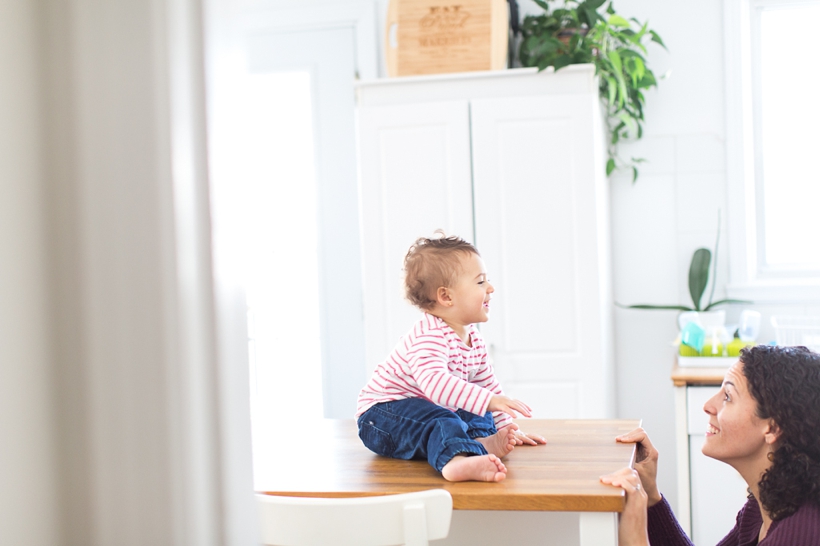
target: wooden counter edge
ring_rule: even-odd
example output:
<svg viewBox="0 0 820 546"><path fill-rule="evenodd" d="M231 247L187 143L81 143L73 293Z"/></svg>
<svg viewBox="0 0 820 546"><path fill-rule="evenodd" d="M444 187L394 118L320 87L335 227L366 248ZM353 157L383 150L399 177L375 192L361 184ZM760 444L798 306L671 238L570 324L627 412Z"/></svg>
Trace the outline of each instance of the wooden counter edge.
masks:
<svg viewBox="0 0 820 546"><path fill-rule="evenodd" d="M625 506L625 494L621 490L619 495L588 496L590 495L550 497L539 495L524 494L504 496L505 502L499 502L499 497L493 494L453 495L453 510L510 511L599 512L622 512ZM318 498L352 498L391 495L398 493L392 492L321 492L279 492L257 491L257 494L291 497ZM433 488L420 488L419 491L424 490Z"/></svg>
<svg viewBox="0 0 820 546"><path fill-rule="evenodd" d="M676 362L672 369L671 378L675 387L683 387L689 385L721 385L727 369L727 367L706 368L696 367L680 367Z"/></svg>

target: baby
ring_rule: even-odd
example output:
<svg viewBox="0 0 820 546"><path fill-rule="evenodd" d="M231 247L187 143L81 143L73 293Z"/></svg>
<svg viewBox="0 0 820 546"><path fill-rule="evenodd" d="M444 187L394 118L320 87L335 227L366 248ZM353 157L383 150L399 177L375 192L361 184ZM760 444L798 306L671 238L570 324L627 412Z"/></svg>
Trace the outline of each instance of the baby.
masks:
<svg viewBox="0 0 820 546"><path fill-rule="evenodd" d="M474 324L488 321L493 286L488 281L483 261L475 247L460 237L439 237L418 239L407 253L404 261L406 298L425 313L412 329L404 336L385 361L378 365L369 381L359 394L357 416L360 439L371 451L384 456L403 459L425 459L449 481L503 481L507 471L501 459L520 444L545 444L546 440L538 435L525 433L511 420L521 414L530 418L532 410L522 402L505 396L488 361L485 343Z"/></svg>

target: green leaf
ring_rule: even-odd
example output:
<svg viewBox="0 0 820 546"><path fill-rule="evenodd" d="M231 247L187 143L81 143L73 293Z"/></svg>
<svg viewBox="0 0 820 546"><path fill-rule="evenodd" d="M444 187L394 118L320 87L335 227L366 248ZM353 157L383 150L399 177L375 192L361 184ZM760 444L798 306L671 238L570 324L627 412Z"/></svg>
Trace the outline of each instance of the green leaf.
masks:
<svg viewBox="0 0 820 546"><path fill-rule="evenodd" d="M638 169L634 166L632 166L633 176L632 182L633 184L636 183L638 176Z"/></svg>
<svg viewBox="0 0 820 546"><path fill-rule="evenodd" d="M618 88L619 92L618 101L619 106L623 106L624 101L627 99L627 88L623 73L622 61L617 51L609 51L607 55L613 66L614 70L614 75L618 82Z"/></svg>
<svg viewBox="0 0 820 546"><path fill-rule="evenodd" d="M592 9L596 10L602 6L606 1L607 0L587 0L582 4Z"/></svg>
<svg viewBox="0 0 820 546"><path fill-rule="evenodd" d="M549 11L549 6L546 1L540 0L534 0L536 4L543 8L545 10Z"/></svg>
<svg viewBox="0 0 820 546"><path fill-rule="evenodd" d="M649 30L650 35L652 36L651 41L655 42L661 45L663 48L668 50L661 38L655 31L651 30Z"/></svg>
<svg viewBox="0 0 820 546"><path fill-rule="evenodd" d="M631 24L626 19L618 15L614 14L610 16L608 22L610 26L619 27L624 27L628 28Z"/></svg>
<svg viewBox="0 0 820 546"><path fill-rule="evenodd" d="M712 304L713 299L716 286L717 274L717 264L719 247L721 230L721 209L718 209L718 218L717 227L716 240L714 248L714 262L712 271L712 275L715 280L712 285L712 289L710 293L709 299L709 303L707 306Z"/></svg>
<svg viewBox="0 0 820 546"><path fill-rule="evenodd" d="M711 260L711 250L704 248L698 248L693 255L689 271L689 291L696 311L701 311L700 302L708 282L709 272L709 267Z"/></svg>
<svg viewBox="0 0 820 546"><path fill-rule="evenodd" d="M634 36L634 38L638 44L639 43L641 39L646 33L648 30L648 21L642 25L641 24L640 22L635 19L632 19L641 26L641 30Z"/></svg>
<svg viewBox="0 0 820 546"><path fill-rule="evenodd" d="M606 168L606 175L607 177L611 175L611 173L615 170L616 166L615 161L612 157L607 161Z"/></svg>
<svg viewBox="0 0 820 546"><path fill-rule="evenodd" d="M617 116L621 121L627 128L628 132L632 135L636 134L638 125L634 118L626 111L621 111Z"/></svg>
<svg viewBox="0 0 820 546"><path fill-rule="evenodd" d="M755 302L748 300L728 299L725 299L713 302L704 308L703 311L708 311L715 307L719 305L728 304L752 304Z"/></svg>
<svg viewBox="0 0 820 546"><path fill-rule="evenodd" d="M572 59L569 55L561 55L556 57L553 64L555 71L557 71L562 68L569 65L573 64Z"/></svg>
<svg viewBox="0 0 820 546"><path fill-rule="evenodd" d="M625 307L621 305L616 303L617 306L629 309L656 310L669 310L690 311L694 311L695 309L688 307L680 305L656 305L644 304L630 305Z"/></svg>
<svg viewBox="0 0 820 546"><path fill-rule="evenodd" d="M623 59L628 57L641 59L640 60L645 63L645 58L637 52L631 49L623 48L618 51Z"/></svg>
<svg viewBox="0 0 820 546"><path fill-rule="evenodd" d="M589 28L591 28L595 26L600 16L595 9L587 7L582 10L578 10L585 15L586 22Z"/></svg>
<svg viewBox="0 0 820 546"><path fill-rule="evenodd" d="M617 83L615 79L610 76L606 76L607 86L607 101L610 105L615 103L617 96Z"/></svg>

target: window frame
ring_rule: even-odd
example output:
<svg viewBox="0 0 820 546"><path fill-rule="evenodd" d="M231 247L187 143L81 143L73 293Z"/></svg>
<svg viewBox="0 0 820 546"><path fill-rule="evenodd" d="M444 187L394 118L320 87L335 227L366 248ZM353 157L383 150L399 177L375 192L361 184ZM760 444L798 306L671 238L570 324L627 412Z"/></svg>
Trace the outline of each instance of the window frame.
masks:
<svg viewBox="0 0 820 546"><path fill-rule="evenodd" d="M760 71L755 62L760 56L760 11L769 5L794 6L817 4L819 0L724 0L727 157L727 189L729 220L729 251L730 281L727 287L728 297L753 300L757 302L799 303L820 302L820 272L814 269L774 267L763 263L764 237L762 207L762 160L756 150L760 150L761 134L754 128L760 126L761 109L759 99L761 88Z"/></svg>

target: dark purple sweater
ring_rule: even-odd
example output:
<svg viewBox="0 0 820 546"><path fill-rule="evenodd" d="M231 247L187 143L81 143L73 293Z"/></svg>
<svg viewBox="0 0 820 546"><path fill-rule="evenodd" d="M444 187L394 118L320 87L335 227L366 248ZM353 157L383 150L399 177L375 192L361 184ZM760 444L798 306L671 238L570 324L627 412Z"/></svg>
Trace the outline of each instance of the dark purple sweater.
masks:
<svg viewBox="0 0 820 546"><path fill-rule="evenodd" d="M820 507L807 503L792 515L772 523L766 537L760 542L760 546L820 546ZM648 509L648 533L651 546L694 546L680 527L667 501L664 497L660 502ZM758 538L762 520L758 503L754 498L750 498L737 515L736 525L717 546L753 546L758 544Z"/></svg>

